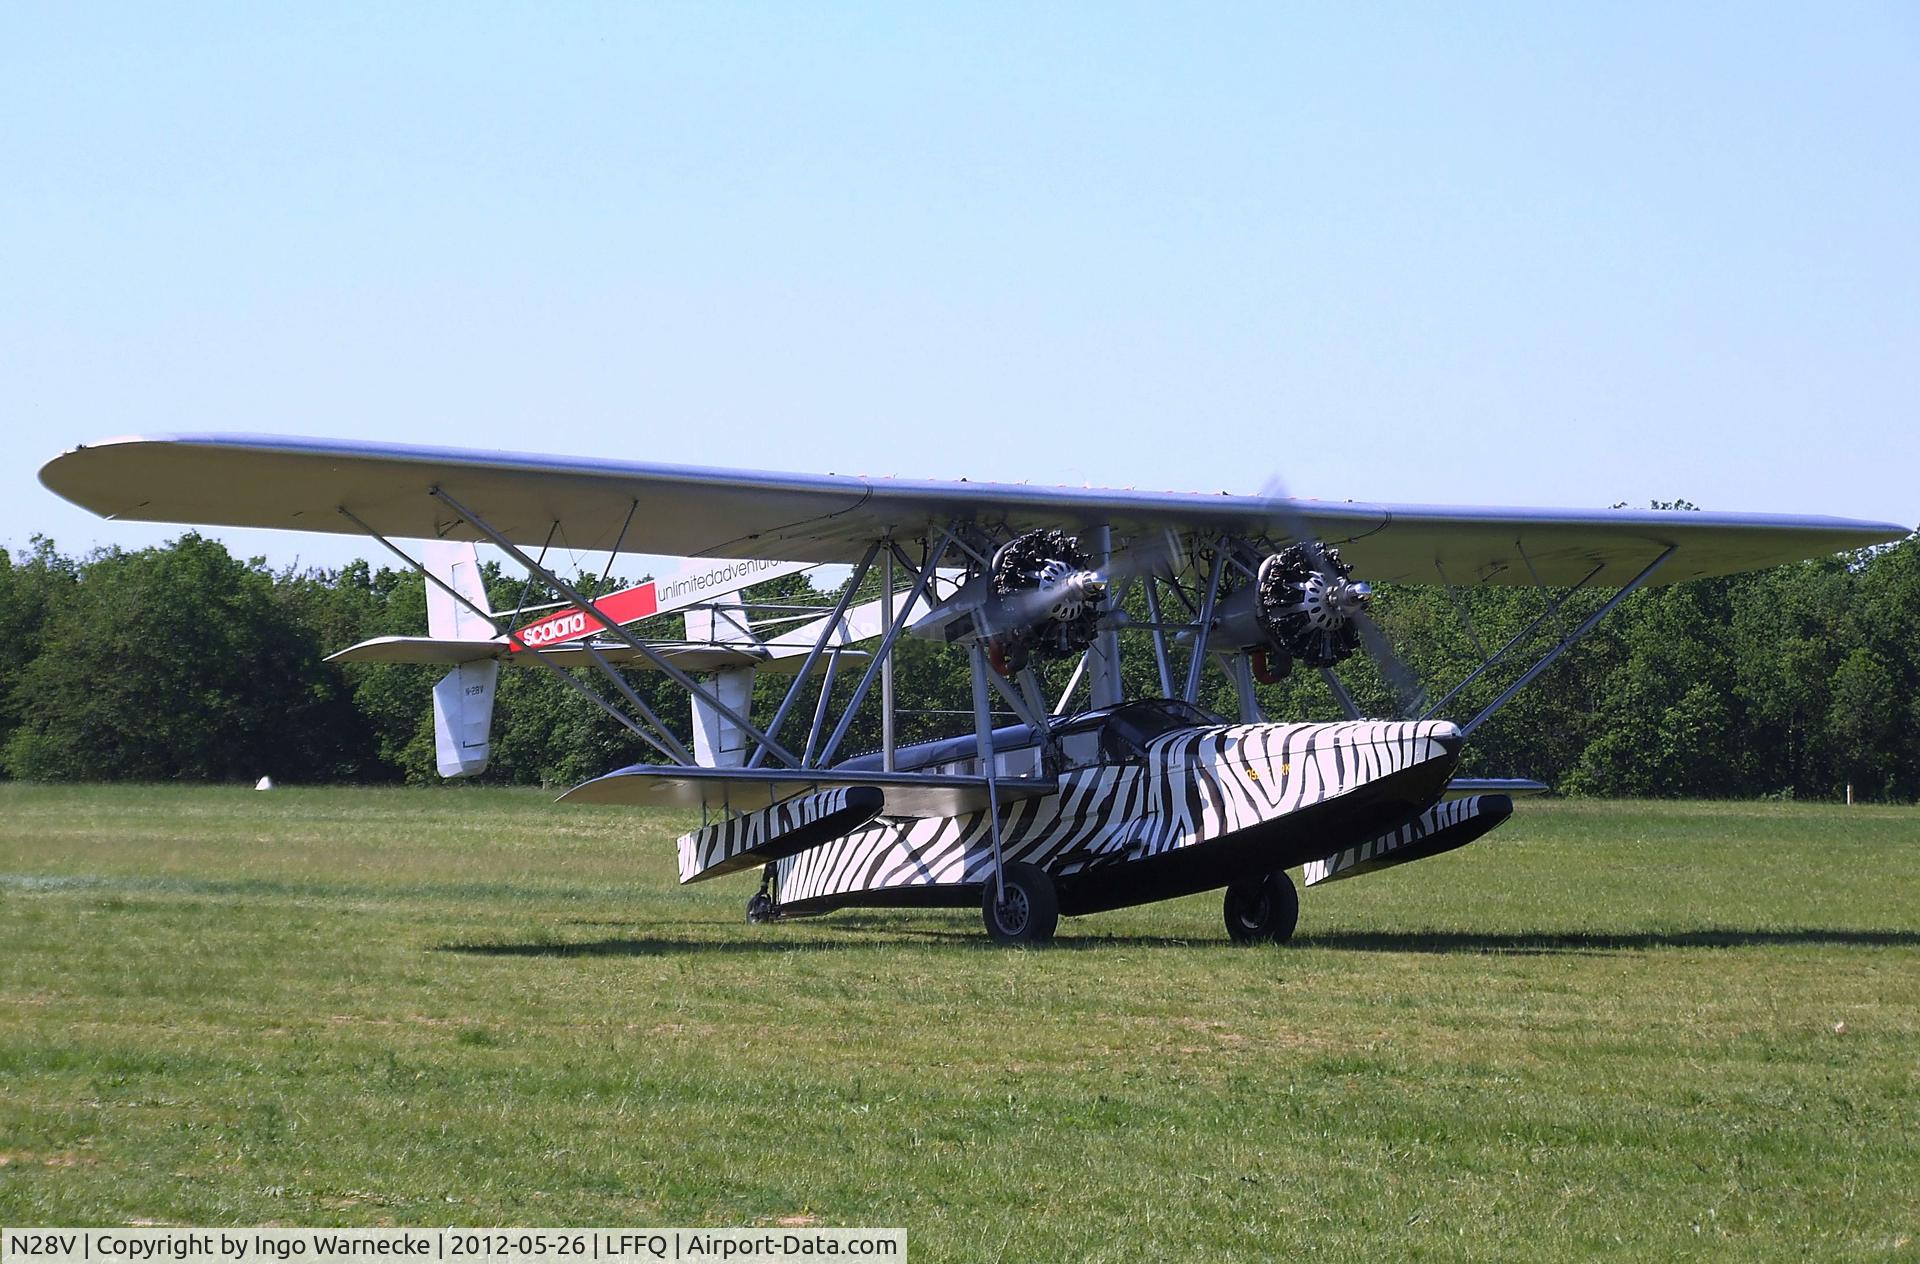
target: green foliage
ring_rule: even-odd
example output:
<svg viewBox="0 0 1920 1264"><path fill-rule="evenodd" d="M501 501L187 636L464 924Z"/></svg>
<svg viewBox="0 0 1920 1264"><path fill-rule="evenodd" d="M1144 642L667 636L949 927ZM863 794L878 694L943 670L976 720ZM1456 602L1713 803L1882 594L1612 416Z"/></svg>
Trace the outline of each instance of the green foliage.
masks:
<svg viewBox="0 0 1920 1264"><path fill-rule="evenodd" d="M276 593L294 618L310 629L325 654L368 638L383 635L424 635L427 629L424 584L410 571L386 568L374 572L365 561L355 561L339 571L286 572L277 577ZM435 673L422 668L385 664L352 664L334 668L365 728L370 748L362 753L363 779L427 781L434 774L434 749L430 695Z"/></svg>
<svg viewBox="0 0 1920 1264"><path fill-rule="evenodd" d="M25 699L21 686L28 667L39 657L44 631L50 612L66 604L78 579L78 564L58 554L51 540L36 535L31 548L16 561L0 549L0 645L6 648L0 656L0 751L16 731Z"/></svg>
<svg viewBox="0 0 1920 1264"><path fill-rule="evenodd" d="M276 596L273 578L258 565L239 562L217 543L189 533L165 548L97 553L74 567L75 577L40 619L37 652L14 683L11 702L17 721L4 747L7 769L16 777L40 780L237 780L265 774L280 778L335 779L361 773L365 754L364 725L325 666L313 635Z"/></svg>
<svg viewBox="0 0 1920 1264"><path fill-rule="evenodd" d="M426 632L424 585L410 572L355 563L336 571L268 572L191 533L162 548L68 559L42 538L17 558L0 557L0 743L8 775L32 779L192 778L436 782L430 696L439 668L324 664L320 656L370 636ZM1908 801L1920 795L1920 540L1886 548L1635 594L1474 735L1465 771L1542 777L1573 794L1834 799L1852 785L1856 797ZM1511 639L1515 653L1446 703L1442 715L1469 718L1609 594L1580 592L1542 619L1543 595L1527 587L1386 587L1377 606L1384 628L1435 700ZM641 739L552 674L536 668L503 672L496 708L491 783L563 785L655 755ZM963 653L909 636L900 642L896 675L900 741L914 742L966 730L973 703ZM1338 719L1339 702L1319 673L1302 670L1257 692L1268 715L1288 719ZM630 671L624 679L683 743L692 741L686 697L659 672ZM1346 686L1367 714L1391 714L1393 691L1363 655L1341 669ZM1147 634L1127 634L1123 670L1130 696L1159 694L1159 674ZM750 588L754 601L828 605L839 593L798 574ZM840 756L874 749L880 743L877 684L850 726ZM802 681L781 738L799 745L814 714L821 679ZM1231 683L1212 661L1202 675L1201 701L1230 716L1239 707ZM496 610L544 599L488 564L488 585ZM849 656L834 674L830 720L850 703L868 660ZM755 683L754 715L770 721L793 678L764 672ZM637 629L655 639L684 636L682 617L668 614ZM582 573L573 581L589 594L619 589L633 581ZM1176 692L1188 673L1188 651L1176 641L1167 649ZM1042 667L1049 699L1067 685L1069 663ZM1125 598L1129 616L1148 619L1138 585ZM616 693L605 679L583 671L578 678L609 698ZM877 566L855 597L877 593ZM1189 617L1170 594L1165 617Z"/></svg>

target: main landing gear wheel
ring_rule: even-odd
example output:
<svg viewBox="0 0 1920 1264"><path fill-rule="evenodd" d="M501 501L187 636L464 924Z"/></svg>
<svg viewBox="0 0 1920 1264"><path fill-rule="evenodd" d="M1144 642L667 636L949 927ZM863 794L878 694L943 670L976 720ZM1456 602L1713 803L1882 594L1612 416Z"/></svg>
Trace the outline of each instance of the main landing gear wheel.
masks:
<svg viewBox="0 0 1920 1264"><path fill-rule="evenodd" d="M759 924L768 923L774 920L774 908L772 899L768 892L762 890L750 898L746 907L746 921L751 924Z"/></svg>
<svg viewBox="0 0 1920 1264"><path fill-rule="evenodd" d="M983 916L987 931L996 942L1004 944L1044 944L1054 937L1058 921L1058 903L1053 883L1044 871L1031 864L1017 863L1006 866L1003 876L1004 900L1000 898L995 883L989 875L983 895Z"/></svg>
<svg viewBox="0 0 1920 1264"><path fill-rule="evenodd" d="M1295 887L1285 871L1275 871L1265 875L1240 880L1226 887L1223 903L1224 922L1230 937L1237 943L1285 942L1294 934L1299 914L1299 898Z"/></svg>

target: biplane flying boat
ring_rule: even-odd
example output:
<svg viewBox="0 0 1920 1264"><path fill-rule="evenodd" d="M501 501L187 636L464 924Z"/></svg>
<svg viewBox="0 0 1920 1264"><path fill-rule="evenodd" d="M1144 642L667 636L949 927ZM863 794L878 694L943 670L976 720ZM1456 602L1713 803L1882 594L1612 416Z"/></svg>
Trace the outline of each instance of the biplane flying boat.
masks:
<svg viewBox="0 0 1920 1264"><path fill-rule="evenodd" d="M41 469L44 485L110 519L366 534L427 580L430 634L365 641L336 659L447 665L433 696L440 772L467 777L487 767L493 696L501 665L546 669L619 720L654 757L567 790L565 800L699 809L703 824L678 839L682 883L759 869L747 916L757 922L858 906L981 906L988 933L1010 944L1050 939L1059 918L1223 888L1225 929L1237 941L1285 941L1297 923L1296 865L1311 886L1433 856L1484 836L1536 782L1473 782L1455 776L1471 734L1636 589L1876 545L1908 534L1900 525L1809 516L1453 507L786 474L282 437L184 435L111 440L72 449ZM1543 606L1535 621L1434 701L1412 683L1368 613L1376 583L1537 586ZM969 731L938 741L898 744L893 693L896 648L911 635L967 656L973 700ZM689 558L684 569L615 594L588 596L545 560L556 538L573 551ZM1256 687L1299 669L1323 672L1348 717L1332 723L1275 723L1262 713ZM754 609L743 588L809 566L852 567L836 598L813 609ZM493 545L555 600L535 617L490 608L475 545ZM1338 667L1364 648L1396 687L1398 715L1364 718L1341 683ZM624 672L660 671L687 693L693 723L681 731L651 708ZM1452 710L1467 684L1530 656L1507 686L1470 716ZM1122 653L1151 655L1156 697L1126 697ZM1198 705L1209 670L1231 680L1239 714L1223 718ZM843 748L862 708L879 709L880 749L854 755ZM636 624L682 610L686 636L669 641L640 636ZM1570 630L1558 623L1574 593L1611 592ZM758 672L792 677L775 705L753 705ZM1057 698L1045 691L1043 668L1072 672Z"/></svg>

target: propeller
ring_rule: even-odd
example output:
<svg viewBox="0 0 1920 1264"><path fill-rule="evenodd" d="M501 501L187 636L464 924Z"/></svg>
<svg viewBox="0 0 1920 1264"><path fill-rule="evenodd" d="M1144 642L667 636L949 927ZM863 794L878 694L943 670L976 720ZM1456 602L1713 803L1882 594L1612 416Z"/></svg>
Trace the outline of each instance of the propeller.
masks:
<svg viewBox="0 0 1920 1264"><path fill-rule="evenodd" d="M1058 530L1045 529L1026 532L1001 547L994 555L986 577L993 597L979 624L996 646L997 659L1017 671L1031 652L1054 658L1081 652L1092 643L1115 589L1141 574L1173 570L1179 547L1178 537L1168 530L1142 541L1132 541L1097 570L1076 538Z"/></svg>
<svg viewBox="0 0 1920 1264"><path fill-rule="evenodd" d="M1105 566L1094 570L1073 539L1057 532L1029 533L1055 536L1071 548L1055 548L1053 552L1064 556L1045 556L1034 562L1016 558L1014 565L1002 565L1008 550L995 555L996 575L1004 594L1000 599L1003 616L1016 625L1029 626L1047 619L1067 622L1079 617L1085 605L1100 605L1123 584L1145 574L1171 571L1178 556L1178 539L1172 531L1164 531L1147 542L1135 542L1112 555Z"/></svg>
<svg viewBox="0 0 1920 1264"><path fill-rule="evenodd" d="M972 627L991 642L996 667L1017 672L1031 654L1056 658L1079 652L1092 643L1112 593L1124 582L1144 574L1176 571L1182 555L1179 538L1171 531L1131 542L1097 570L1076 538L1056 529L1029 530L1000 547L978 581L982 591L968 603L980 609ZM1248 641L1282 646L1293 659L1313 667L1331 667L1364 646L1405 716L1415 714L1424 706L1425 691L1368 611L1374 593L1369 584L1352 579L1352 567L1340 559L1338 549L1319 542L1298 506L1274 477L1259 492L1259 503L1269 521L1279 521L1292 543L1260 562L1246 611L1236 617Z"/></svg>
<svg viewBox="0 0 1920 1264"><path fill-rule="evenodd" d="M1277 473L1266 481L1258 495L1262 507L1270 517L1279 520L1293 544L1263 564L1261 575L1267 575L1267 564L1304 563L1305 577L1295 581L1301 594L1295 605L1297 621L1319 634L1322 644L1332 649L1343 635L1356 638L1374 662L1404 716L1413 716L1425 707L1426 689L1392 647L1390 640L1368 611L1373 597L1371 585L1350 579L1352 567L1339 559L1338 550L1320 542L1295 501L1288 495ZM1308 658L1309 665L1329 666Z"/></svg>

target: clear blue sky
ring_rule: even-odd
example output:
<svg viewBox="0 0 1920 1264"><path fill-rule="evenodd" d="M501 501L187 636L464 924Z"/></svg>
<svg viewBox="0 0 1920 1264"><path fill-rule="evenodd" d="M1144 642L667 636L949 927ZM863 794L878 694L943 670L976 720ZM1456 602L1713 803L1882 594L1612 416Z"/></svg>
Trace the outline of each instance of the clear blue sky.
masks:
<svg viewBox="0 0 1920 1264"><path fill-rule="evenodd" d="M806 470L1252 491L1276 470L1298 495L1581 506L1684 496L1710 508L1829 512L1915 522L1920 510L1920 7L1891 5L1316 6L528 5L42 5L13 0L0 14L0 540L144 544L174 531L97 521L39 488L34 469L74 441L186 429L286 432ZM363 551L351 540L230 532L239 551L333 563Z"/></svg>

